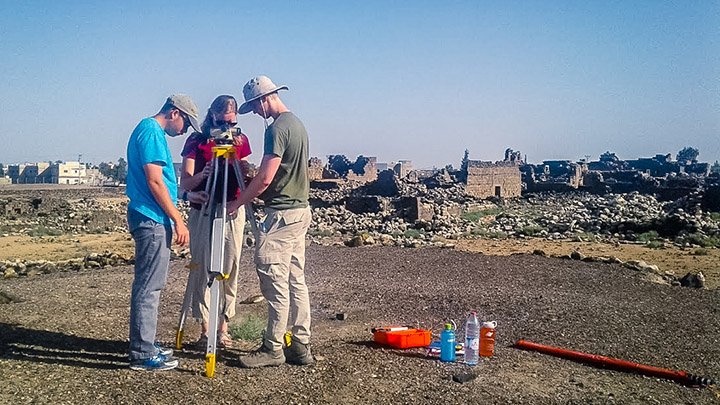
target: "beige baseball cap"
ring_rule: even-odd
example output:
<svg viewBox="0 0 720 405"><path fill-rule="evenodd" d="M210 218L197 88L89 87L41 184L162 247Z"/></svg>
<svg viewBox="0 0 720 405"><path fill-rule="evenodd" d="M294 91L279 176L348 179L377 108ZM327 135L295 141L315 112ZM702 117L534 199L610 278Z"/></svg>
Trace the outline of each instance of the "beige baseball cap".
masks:
<svg viewBox="0 0 720 405"><path fill-rule="evenodd" d="M288 87L284 85L280 86L276 86L268 76L260 75L249 80L243 87L243 94L245 101L238 109L238 113L243 114L250 112L253 108L251 106L252 102L266 95L274 93L280 90L288 90Z"/></svg>
<svg viewBox="0 0 720 405"><path fill-rule="evenodd" d="M166 102L172 105L187 115L189 118L191 126L198 132L202 132L201 128L198 122L199 114L198 109L196 105L188 95L182 94L175 94L168 97Z"/></svg>

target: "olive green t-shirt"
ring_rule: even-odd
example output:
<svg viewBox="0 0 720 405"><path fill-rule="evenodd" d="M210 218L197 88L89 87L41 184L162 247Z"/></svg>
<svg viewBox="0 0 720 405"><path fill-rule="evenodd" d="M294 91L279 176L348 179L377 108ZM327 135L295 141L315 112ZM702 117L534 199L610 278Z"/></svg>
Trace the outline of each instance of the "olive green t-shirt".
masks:
<svg viewBox="0 0 720 405"><path fill-rule="evenodd" d="M266 206L276 209L304 208L308 206L309 185L308 170L308 136L305 128L301 121L291 112L284 112L279 115L267 129L264 136L264 155L272 154L281 158L281 162L277 172L268 188L259 196L265 202Z"/></svg>

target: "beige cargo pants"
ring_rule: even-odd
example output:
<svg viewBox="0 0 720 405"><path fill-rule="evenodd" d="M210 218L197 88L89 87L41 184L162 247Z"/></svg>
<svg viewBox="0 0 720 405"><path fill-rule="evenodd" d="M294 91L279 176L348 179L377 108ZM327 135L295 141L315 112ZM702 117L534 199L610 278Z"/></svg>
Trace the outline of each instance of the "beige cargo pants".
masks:
<svg viewBox="0 0 720 405"><path fill-rule="evenodd" d="M189 280L192 290L192 313L194 318L207 322L209 317L210 290L208 286L208 272L210 264L210 233L212 217L203 217L199 209L191 208L188 220L190 235L190 247L191 259ZM224 251L224 272L229 275L228 279L221 282L220 313L230 320L235 314L239 268L245 221L245 207L240 207L234 214L227 217L225 224Z"/></svg>
<svg viewBox="0 0 720 405"><path fill-rule="evenodd" d="M259 277L262 294L268 303L268 321L264 343L267 348L273 350L282 350L283 337L289 326L294 338L305 345L310 342L310 331L311 321L309 295L304 276L305 254L305 236L311 222L311 212L309 207L283 210L265 209L267 216L259 228L255 257L256 269Z"/></svg>

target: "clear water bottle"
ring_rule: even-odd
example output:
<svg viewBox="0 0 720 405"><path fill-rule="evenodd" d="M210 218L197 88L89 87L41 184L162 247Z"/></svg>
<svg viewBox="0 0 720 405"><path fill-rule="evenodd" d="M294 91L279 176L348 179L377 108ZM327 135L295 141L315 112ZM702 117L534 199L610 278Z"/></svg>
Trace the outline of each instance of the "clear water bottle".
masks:
<svg viewBox="0 0 720 405"><path fill-rule="evenodd" d="M480 327L476 312L471 312L466 321L465 328L465 346L464 351L465 363L468 365L474 366L478 363L479 353L478 355L479 345L479 331Z"/></svg>
<svg viewBox="0 0 720 405"><path fill-rule="evenodd" d="M444 329L441 333L441 345L440 360L444 362L453 362L456 360L455 337L455 333L453 329L453 325L449 323L445 323Z"/></svg>

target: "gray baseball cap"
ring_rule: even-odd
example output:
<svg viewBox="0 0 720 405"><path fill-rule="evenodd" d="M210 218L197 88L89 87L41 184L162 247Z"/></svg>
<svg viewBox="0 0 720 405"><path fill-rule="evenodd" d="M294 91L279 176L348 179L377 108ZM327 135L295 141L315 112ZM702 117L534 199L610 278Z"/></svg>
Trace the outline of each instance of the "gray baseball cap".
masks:
<svg viewBox="0 0 720 405"><path fill-rule="evenodd" d="M266 95L271 94L280 90L288 90L288 87L284 85L280 86L276 86L267 76L261 75L249 80L243 87L243 94L245 101L238 109L238 113L243 114L250 112L252 109L251 105L253 101L261 98Z"/></svg>
<svg viewBox="0 0 720 405"><path fill-rule="evenodd" d="M189 119L191 126L198 132L202 132L201 128L198 122L199 114L198 109L196 105L188 95L182 94L175 94L168 97L166 102L172 105L187 115Z"/></svg>

